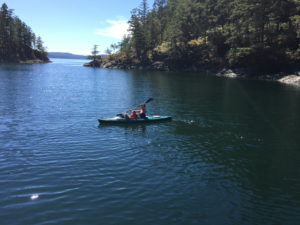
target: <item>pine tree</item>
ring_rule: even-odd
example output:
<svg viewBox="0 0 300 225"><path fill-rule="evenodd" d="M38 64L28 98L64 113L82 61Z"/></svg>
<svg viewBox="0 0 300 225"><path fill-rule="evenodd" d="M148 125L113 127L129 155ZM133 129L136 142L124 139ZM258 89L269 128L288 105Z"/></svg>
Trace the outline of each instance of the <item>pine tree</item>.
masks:
<svg viewBox="0 0 300 225"><path fill-rule="evenodd" d="M48 60L47 56L46 49L43 45L40 37L38 48L36 45L36 39L35 35L29 26L28 26L22 21L17 17L13 15L13 10L9 9L7 5L3 3L0 9L0 61L16 61L25 59L31 59L40 58L44 60ZM33 51L35 47L38 51Z"/></svg>
<svg viewBox="0 0 300 225"><path fill-rule="evenodd" d="M99 54L98 47L98 45L94 45L92 51L91 52L91 56L88 57L94 60L93 61L95 61L97 59L102 58L97 54Z"/></svg>
<svg viewBox="0 0 300 225"><path fill-rule="evenodd" d="M129 58L135 58L142 63L159 58L178 65L184 65L198 63L220 63L235 67L237 66L246 67L264 66L271 68L273 64L278 65L290 62L300 62L300 0L167 0L155 0L152 9L148 8L147 1L143 0L138 8L134 9L129 22L130 26L131 36L123 40L119 52Z"/></svg>

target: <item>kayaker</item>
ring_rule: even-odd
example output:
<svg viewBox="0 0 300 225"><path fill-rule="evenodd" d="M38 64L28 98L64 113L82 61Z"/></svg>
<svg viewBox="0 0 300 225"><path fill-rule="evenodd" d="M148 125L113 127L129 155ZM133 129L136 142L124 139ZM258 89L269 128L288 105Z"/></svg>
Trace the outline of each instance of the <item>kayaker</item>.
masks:
<svg viewBox="0 0 300 225"><path fill-rule="evenodd" d="M140 107L141 105L140 113L139 114L140 118L146 119L146 104L141 104Z"/></svg>
<svg viewBox="0 0 300 225"><path fill-rule="evenodd" d="M139 117L143 119L147 119L146 114L146 104L141 104L140 107L141 105L141 109L135 110L130 110L132 113L135 112L137 113Z"/></svg>
<svg viewBox="0 0 300 225"><path fill-rule="evenodd" d="M130 116L128 117L132 119L136 119L138 116L137 112L134 110L130 111L132 112Z"/></svg>

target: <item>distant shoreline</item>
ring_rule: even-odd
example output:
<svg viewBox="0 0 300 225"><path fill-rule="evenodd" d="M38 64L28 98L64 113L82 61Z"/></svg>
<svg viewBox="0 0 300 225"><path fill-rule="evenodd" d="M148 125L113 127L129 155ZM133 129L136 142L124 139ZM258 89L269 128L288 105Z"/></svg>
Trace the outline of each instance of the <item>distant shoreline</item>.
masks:
<svg viewBox="0 0 300 225"><path fill-rule="evenodd" d="M23 59L19 60L13 60L7 61L9 60L4 60L0 61L1 64L9 63L24 64L37 64L48 63L52 63L52 61L48 59L49 60L35 59Z"/></svg>
<svg viewBox="0 0 300 225"><path fill-rule="evenodd" d="M2 64L9 63L24 64L37 64L48 63L52 63L52 61L48 59L47 60L37 59L23 59L21 60L1 60L0 63Z"/></svg>
<svg viewBox="0 0 300 225"><path fill-rule="evenodd" d="M22 64L37 64L48 63L52 63L52 61L50 60L46 60L35 59L31 60L20 60L19 63Z"/></svg>
<svg viewBox="0 0 300 225"><path fill-rule="evenodd" d="M69 59L87 59L88 56L83 55L79 55L65 52L48 52L48 57L50 58L54 58Z"/></svg>

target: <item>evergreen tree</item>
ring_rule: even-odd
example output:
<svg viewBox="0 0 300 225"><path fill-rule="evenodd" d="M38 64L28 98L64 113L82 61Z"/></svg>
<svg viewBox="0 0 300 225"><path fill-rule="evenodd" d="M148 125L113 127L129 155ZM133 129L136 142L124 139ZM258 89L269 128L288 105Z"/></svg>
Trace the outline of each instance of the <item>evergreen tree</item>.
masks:
<svg viewBox="0 0 300 225"><path fill-rule="evenodd" d="M147 0L142 0L140 6L132 11L132 15L129 22L131 35L123 40L120 45L119 54L140 62L148 62L152 60L164 60L179 66L207 63L220 63L234 67L243 67L274 68L289 64L289 62L300 63L300 0L167 0L155 0L152 9L148 9Z"/></svg>
<svg viewBox="0 0 300 225"><path fill-rule="evenodd" d="M150 35L148 15L148 5L147 0L143 0L140 5L140 7L134 9L131 13L131 19L130 22L129 20L130 30L132 34L133 43L135 48L136 57L142 62L147 62L148 60L148 52L150 49Z"/></svg>
<svg viewBox="0 0 300 225"><path fill-rule="evenodd" d="M1 6L0 11L0 57L2 58L6 57L10 58L10 53L12 49L13 45L11 40L12 30L12 25L11 27L12 20L12 16L13 10L8 9L8 7L5 3Z"/></svg>
<svg viewBox="0 0 300 225"><path fill-rule="evenodd" d="M17 17L13 15L13 10L9 9L7 5L3 3L0 9L0 61L14 61L30 59L34 59L38 58L44 60L48 60L46 50L40 38L39 42L39 47L36 46L36 37L29 26L28 26ZM36 51L33 49L36 48Z"/></svg>
<svg viewBox="0 0 300 225"><path fill-rule="evenodd" d="M45 49L43 45L43 42L40 36L39 35L36 41L36 49L41 52L45 52Z"/></svg>
<svg viewBox="0 0 300 225"><path fill-rule="evenodd" d="M91 54L88 58L93 60L94 61L98 60L96 59L101 59L101 58L100 54L99 56L98 45L94 45L92 50L91 53Z"/></svg>

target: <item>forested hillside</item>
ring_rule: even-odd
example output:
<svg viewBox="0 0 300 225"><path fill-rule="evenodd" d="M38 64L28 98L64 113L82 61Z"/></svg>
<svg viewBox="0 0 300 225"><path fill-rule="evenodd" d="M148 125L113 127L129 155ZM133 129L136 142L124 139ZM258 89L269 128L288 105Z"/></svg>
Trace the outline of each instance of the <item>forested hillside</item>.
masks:
<svg viewBox="0 0 300 225"><path fill-rule="evenodd" d="M142 0L140 6L132 10L129 23L131 35L125 37L119 44L119 51L114 56L123 61L130 63L134 62L147 64L156 61L162 61L173 67L187 67L193 65L209 64L226 66L234 68L239 67L249 67L261 70L278 70L299 65L300 59L300 0L155 0L154 5L151 9L146 0Z"/></svg>
<svg viewBox="0 0 300 225"><path fill-rule="evenodd" d="M30 27L26 25L23 21L16 16L13 15L13 10L9 9L5 2L0 9L0 62L17 62L23 60L33 60L38 59L44 61L48 61L47 54L46 50L43 44L41 37L37 37L33 32Z"/></svg>

